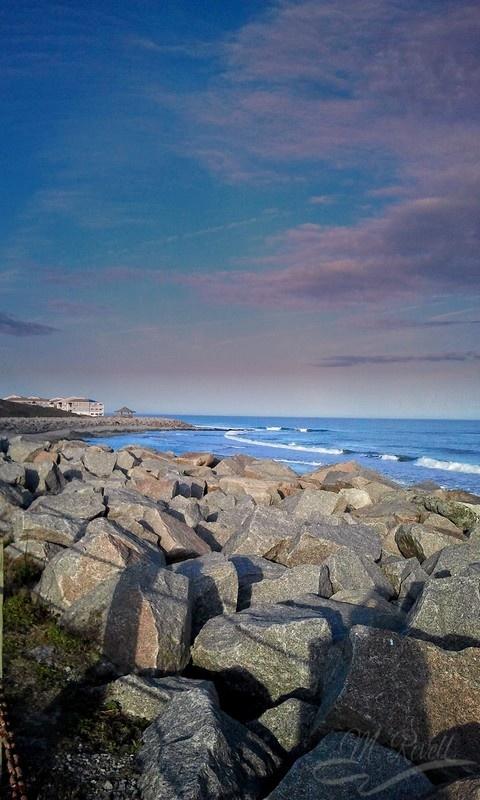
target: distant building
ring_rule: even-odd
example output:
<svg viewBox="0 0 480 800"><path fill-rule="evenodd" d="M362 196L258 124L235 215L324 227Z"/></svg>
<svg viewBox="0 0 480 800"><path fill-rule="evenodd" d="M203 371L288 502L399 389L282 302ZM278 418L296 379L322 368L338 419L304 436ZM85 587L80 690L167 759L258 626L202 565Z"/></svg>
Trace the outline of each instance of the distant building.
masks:
<svg viewBox="0 0 480 800"><path fill-rule="evenodd" d="M95 417L104 416L104 404L93 399L73 397L58 397L50 399L33 396L23 397L25 396L11 395L2 399L4 400L29 405L45 407L51 407L77 414Z"/></svg>
<svg viewBox="0 0 480 800"><path fill-rule="evenodd" d="M116 416L125 417L132 417L134 416L136 412L128 407L124 406L114 412Z"/></svg>
<svg viewBox="0 0 480 800"><path fill-rule="evenodd" d="M50 400L49 404L54 407L59 409L80 415L84 415L94 417L104 416L104 404L95 400L86 398L70 397L64 398L58 397Z"/></svg>

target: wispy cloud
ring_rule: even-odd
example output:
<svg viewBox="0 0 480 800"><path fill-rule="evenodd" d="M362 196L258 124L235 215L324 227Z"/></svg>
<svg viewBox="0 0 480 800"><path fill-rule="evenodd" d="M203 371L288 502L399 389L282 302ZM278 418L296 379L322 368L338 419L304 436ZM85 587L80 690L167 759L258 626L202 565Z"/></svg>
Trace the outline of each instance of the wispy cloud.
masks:
<svg viewBox="0 0 480 800"><path fill-rule="evenodd" d="M7 314L0 312L0 334L3 334L18 337L27 337L48 335L57 332L58 329L48 325L30 321L20 320Z"/></svg>
<svg viewBox="0 0 480 800"><path fill-rule="evenodd" d="M462 352L454 353L431 354L419 355L343 355L324 358L313 366L333 368L341 368L368 365L381 365L427 363L466 362L476 362L480 361L480 353L476 352Z"/></svg>

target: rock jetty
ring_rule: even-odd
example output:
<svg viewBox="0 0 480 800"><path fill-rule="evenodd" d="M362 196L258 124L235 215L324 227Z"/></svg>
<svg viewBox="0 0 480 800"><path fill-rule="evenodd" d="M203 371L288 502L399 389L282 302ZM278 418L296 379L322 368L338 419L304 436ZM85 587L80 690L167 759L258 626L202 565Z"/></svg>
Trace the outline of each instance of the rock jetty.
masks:
<svg viewBox="0 0 480 800"><path fill-rule="evenodd" d="M208 453L175 454L130 446L117 451L72 439L48 440L15 435L3 440L0 456L0 531L10 565L29 559L42 573L32 592L36 604L55 616L60 629L91 642L98 652L97 687L99 705L114 702L126 717L142 721L143 737L125 786L128 794L109 780L96 785L91 797L138 797L144 800L346 800L371 794L379 800L480 798L480 498L468 493L421 485L407 488L353 462L344 462L301 476L280 462L241 455L223 459Z"/></svg>

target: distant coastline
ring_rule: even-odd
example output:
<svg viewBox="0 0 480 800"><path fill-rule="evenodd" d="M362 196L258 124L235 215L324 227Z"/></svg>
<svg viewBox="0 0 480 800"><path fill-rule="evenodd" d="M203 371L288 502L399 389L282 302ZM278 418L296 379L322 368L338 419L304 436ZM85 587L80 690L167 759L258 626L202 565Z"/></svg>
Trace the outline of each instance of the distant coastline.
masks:
<svg viewBox="0 0 480 800"><path fill-rule="evenodd" d="M51 440L83 438L134 432L178 429L185 430L195 430L195 426L182 420L157 417L134 417L128 418L111 416L107 417L85 417L69 415L60 418L48 417L5 417L0 419L0 437L8 437L19 434L27 434L33 436L48 436Z"/></svg>

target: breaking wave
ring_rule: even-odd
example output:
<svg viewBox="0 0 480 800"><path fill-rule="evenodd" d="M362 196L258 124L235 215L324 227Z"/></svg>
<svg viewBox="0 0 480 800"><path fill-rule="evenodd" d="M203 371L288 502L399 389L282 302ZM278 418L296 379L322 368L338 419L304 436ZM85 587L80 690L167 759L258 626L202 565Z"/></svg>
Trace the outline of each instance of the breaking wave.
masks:
<svg viewBox="0 0 480 800"><path fill-rule="evenodd" d="M466 473L475 474L480 474L480 465L464 463L462 462L444 461L426 457L422 457L416 460L416 465L424 468Z"/></svg>

